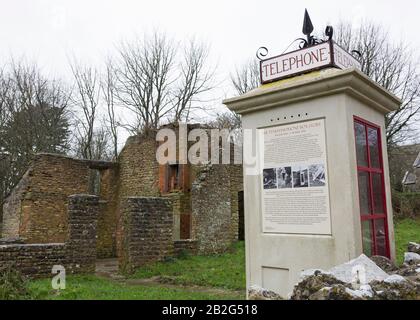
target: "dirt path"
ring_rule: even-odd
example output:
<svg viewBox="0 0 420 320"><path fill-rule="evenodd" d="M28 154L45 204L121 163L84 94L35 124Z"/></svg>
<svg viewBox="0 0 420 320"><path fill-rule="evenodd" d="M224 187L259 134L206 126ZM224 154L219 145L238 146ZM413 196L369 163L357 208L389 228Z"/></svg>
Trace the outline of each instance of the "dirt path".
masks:
<svg viewBox="0 0 420 320"><path fill-rule="evenodd" d="M103 259L97 260L96 267L96 276L115 281L131 286L139 286L162 287L166 288L179 289L191 292L200 293L204 293L223 296L239 296L244 295L244 292L240 290L233 290L199 286L193 285L183 285L171 283L171 277L163 277L157 276L144 279L130 279L118 274L118 263L117 259Z"/></svg>
<svg viewBox="0 0 420 320"><path fill-rule="evenodd" d="M118 273L118 260L113 258L114 259L101 259L96 261L96 269L95 274L100 277L109 279L114 280L121 281L125 280L125 277L119 274Z"/></svg>

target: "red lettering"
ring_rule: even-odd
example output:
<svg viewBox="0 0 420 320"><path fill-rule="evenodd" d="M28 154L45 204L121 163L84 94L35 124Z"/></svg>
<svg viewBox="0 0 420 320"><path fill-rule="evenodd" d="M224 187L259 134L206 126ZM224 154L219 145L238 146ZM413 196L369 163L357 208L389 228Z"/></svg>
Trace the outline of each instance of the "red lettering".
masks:
<svg viewBox="0 0 420 320"><path fill-rule="evenodd" d="M289 60L290 69L292 69L294 64L296 64L296 58L294 57L290 57Z"/></svg>
<svg viewBox="0 0 420 320"><path fill-rule="evenodd" d="M305 65L307 65L311 64L312 60L311 58L311 54L309 53L305 53L304 57L303 58ZM307 59L308 57L309 59L309 60Z"/></svg>
<svg viewBox="0 0 420 320"><path fill-rule="evenodd" d="M320 48L319 52L320 54L320 60L322 61L326 61L327 59L326 57L324 60L323 55L324 57L324 52L322 52L326 50L326 48Z"/></svg>
<svg viewBox="0 0 420 320"><path fill-rule="evenodd" d="M300 55L296 56L296 64L298 68L299 66L299 62L303 68L303 58L301 53L300 58L299 60L299 56Z"/></svg>
<svg viewBox="0 0 420 320"><path fill-rule="evenodd" d="M265 65L263 66L265 74L267 77L268 75L268 69L269 65Z"/></svg>
<svg viewBox="0 0 420 320"><path fill-rule="evenodd" d="M314 51L316 52L311 52L311 55L314 61L315 59L317 63L318 61L319 63L319 50Z"/></svg>
<svg viewBox="0 0 420 320"><path fill-rule="evenodd" d="M270 66L270 75L273 75L274 74L273 70L274 72L274 67L275 63L271 63Z"/></svg>
<svg viewBox="0 0 420 320"><path fill-rule="evenodd" d="M279 67L279 61L277 61L276 64L276 69L277 73L281 73L281 69Z"/></svg>
<svg viewBox="0 0 420 320"><path fill-rule="evenodd" d="M338 61L341 65L343 62L342 61L342 57L341 52L338 51L337 54L338 52L337 58L338 56Z"/></svg>
<svg viewBox="0 0 420 320"><path fill-rule="evenodd" d="M286 59L284 59L283 62L283 71L287 71L291 69L286 69L286 64L288 60Z"/></svg>

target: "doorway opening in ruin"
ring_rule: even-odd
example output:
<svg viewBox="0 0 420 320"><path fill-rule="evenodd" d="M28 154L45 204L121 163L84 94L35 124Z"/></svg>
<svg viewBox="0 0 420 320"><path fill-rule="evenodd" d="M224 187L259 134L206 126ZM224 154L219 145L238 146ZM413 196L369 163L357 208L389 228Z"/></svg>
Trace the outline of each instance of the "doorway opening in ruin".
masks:
<svg viewBox="0 0 420 320"><path fill-rule="evenodd" d="M185 213L187 214L181 214L180 217L180 239L182 240L191 238L191 214L189 213Z"/></svg>
<svg viewBox="0 0 420 320"><path fill-rule="evenodd" d="M238 239L239 241L243 241L245 238L245 231L244 224L245 226L244 219L244 191L239 191L238 194Z"/></svg>
<svg viewBox="0 0 420 320"><path fill-rule="evenodd" d="M100 196L101 180L101 175L100 170L91 168L89 174L89 194L96 195Z"/></svg>

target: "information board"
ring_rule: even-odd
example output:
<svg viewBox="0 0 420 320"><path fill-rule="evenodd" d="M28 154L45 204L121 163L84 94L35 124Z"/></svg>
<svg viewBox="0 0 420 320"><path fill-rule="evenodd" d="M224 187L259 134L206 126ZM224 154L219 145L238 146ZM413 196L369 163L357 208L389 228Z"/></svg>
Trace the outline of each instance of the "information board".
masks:
<svg viewBox="0 0 420 320"><path fill-rule="evenodd" d="M262 186L263 232L268 233L326 234L331 234L328 177L325 132L325 119L318 119L288 125L284 125L262 129L263 133L261 143L263 147L261 152L262 160Z"/></svg>

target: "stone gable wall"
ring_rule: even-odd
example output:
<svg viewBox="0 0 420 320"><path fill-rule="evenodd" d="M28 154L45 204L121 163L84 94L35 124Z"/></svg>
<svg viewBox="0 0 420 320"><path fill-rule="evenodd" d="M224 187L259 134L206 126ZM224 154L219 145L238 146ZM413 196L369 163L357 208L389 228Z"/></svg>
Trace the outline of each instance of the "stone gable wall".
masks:
<svg viewBox="0 0 420 320"><path fill-rule="evenodd" d="M26 243L57 243L66 241L68 227L67 224L68 219L67 214L67 200L69 195L80 193L88 193L89 181L89 167L83 162L66 157L47 154L38 154L35 157L29 170L23 179L24 183L18 185L14 192L16 192L16 196L7 198L3 207L4 216L3 231L3 237L14 237L18 236L25 239ZM13 232L10 232L12 226L15 226L19 224L18 234L15 233L16 229L13 227ZM10 209L12 203L13 209Z"/></svg>
<svg viewBox="0 0 420 320"><path fill-rule="evenodd" d="M28 189L30 171L28 170L24 175L18 184L13 190L11 194L8 196L3 205L2 229L0 231L0 238L19 238L19 232L22 210L21 202L24 196Z"/></svg>
<svg viewBox="0 0 420 320"><path fill-rule="evenodd" d="M106 203L101 207L103 211L99 216L104 216L101 221L106 220L108 226L113 229L110 216L116 201L114 197L115 173L116 169L107 162L76 159L61 155L43 153L35 155L30 167L12 193L5 201L3 208L3 217L2 238L15 238L19 237L25 240L25 243L62 243L67 240L68 230L68 218L67 209L69 196L73 194L91 194L91 180L93 172L92 168L100 170L103 184L101 197ZM107 236L115 232L103 228L100 236L101 250L107 253L112 252L112 236Z"/></svg>
<svg viewBox="0 0 420 320"><path fill-rule="evenodd" d="M160 196L158 178L159 166L156 160L156 153L157 143L153 137L141 137L133 136L128 139L124 148L121 152L118 159L119 165L119 189L120 199L128 197L142 196L149 197Z"/></svg>
<svg viewBox="0 0 420 320"><path fill-rule="evenodd" d="M126 143L118 158L119 167L118 180L118 195L116 207L116 249L118 258L124 254L122 244L124 235L123 231L124 226L123 215L125 200L128 197L156 197L160 195L158 177L159 167L156 159L155 152L157 145L154 137L145 137L133 136L128 138Z"/></svg>

